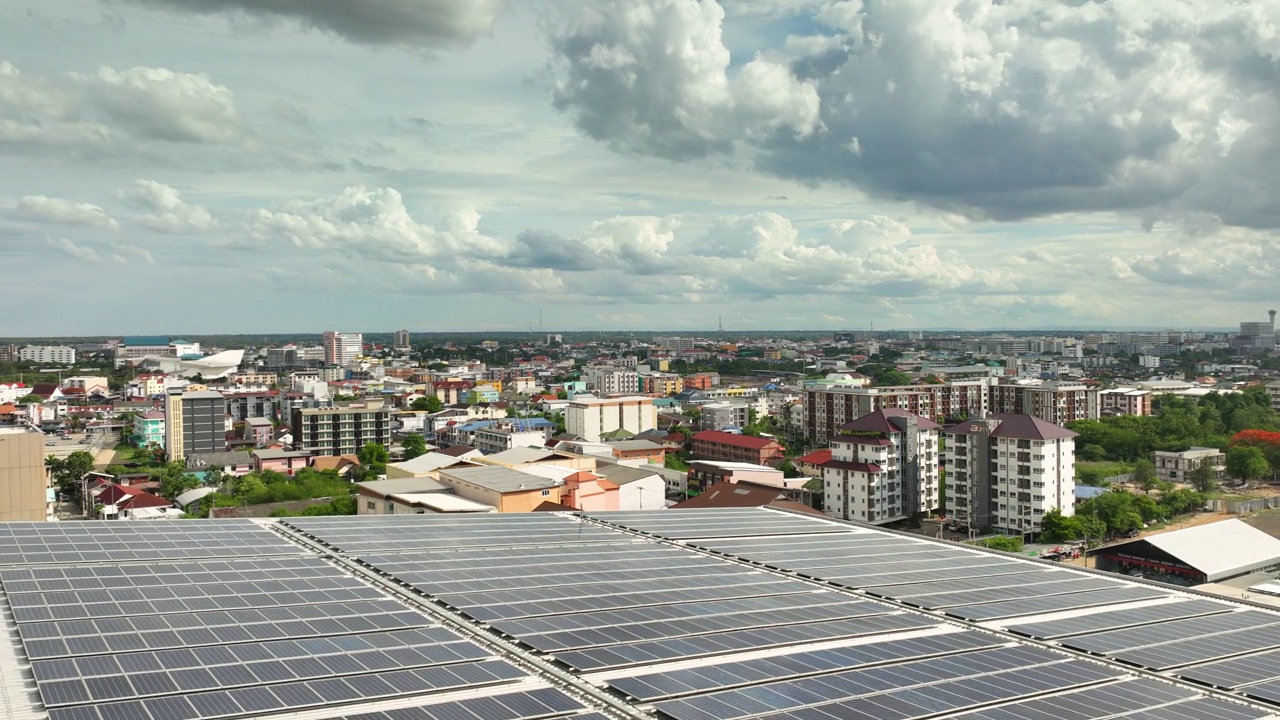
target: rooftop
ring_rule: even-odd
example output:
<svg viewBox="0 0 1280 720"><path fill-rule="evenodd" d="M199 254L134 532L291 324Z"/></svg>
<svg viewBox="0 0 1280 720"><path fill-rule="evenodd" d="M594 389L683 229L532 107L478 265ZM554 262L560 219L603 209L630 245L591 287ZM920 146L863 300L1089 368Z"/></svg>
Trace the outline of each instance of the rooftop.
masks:
<svg viewBox="0 0 1280 720"><path fill-rule="evenodd" d="M503 467L493 466L467 468L453 468L442 470L441 475L479 486L495 492L506 493L553 488L559 486L560 482Z"/></svg>
<svg viewBox="0 0 1280 720"><path fill-rule="evenodd" d="M704 430L692 436L693 442L702 441L760 450L778 442L774 439L750 436L713 430Z"/></svg>

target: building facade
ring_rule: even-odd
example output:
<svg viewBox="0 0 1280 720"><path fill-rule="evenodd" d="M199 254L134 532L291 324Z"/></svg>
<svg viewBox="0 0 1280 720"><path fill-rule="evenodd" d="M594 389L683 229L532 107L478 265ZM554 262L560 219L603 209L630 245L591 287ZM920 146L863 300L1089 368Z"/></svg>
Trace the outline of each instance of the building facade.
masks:
<svg viewBox="0 0 1280 720"><path fill-rule="evenodd" d="M313 454L334 456L348 454L357 454L367 443L375 443L390 447L392 424L392 408L385 406L380 400L340 407L294 408L292 415L292 426L295 450L310 450Z"/></svg>
<svg viewBox="0 0 1280 720"><path fill-rule="evenodd" d="M1098 391L1100 416L1121 415L1150 416L1152 412L1152 392L1148 390L1143 390L1131 388L1117 388Z"/></svg>
<svg viewBox="0 0 1280 720"><path fill-rule="evenodd" d="M617 395L635 393L640 389L638 372L633 368L601 365L585 367L583 376L589 387L599 395Z"/></svg>
<svg viewBox="0 0 1280 720"><path fill-rule="evenodd" d="M963 421L944 429L943 436L947 449L944 455L947 478L947 512L955 522L983 532L988 530L1009 534L1038 533L1043 514L1055 509L1068 516L1074 514L1074 432L1031 415L994 414L987 417Z"/></svg>
<svg viewBox="0 0 1280 720"><path fill-rule="evenodd" d="M875 411L843 425L831 439L831 458L820 466L823 481L824 509L828 515L841 519L880 524L902 520L936 509L940 502L939 435L940 426L932 421L898 408L888 408Z"/></svg>
<svg viewBox="0 0 1280 720"><path fill-rule="evenodd" d="M135 443L140 447L144 448L153 445L164 448L166 442L165 425L166 413L158 410L147 410L135 416L133 424L133 435Z"/></svg>
<svg viewBox="0 0 1280 720"><path fill-rule="evenodd" d="M771 438L756 437L713 430L705 430L692 436L692 452L695 458L702 460L737 462L776 467L785 460L785 450L779 442Z"/></svg>
<svg viewBox="0 0 1280 720"><path fill-rule="evenodd" d="M324 360L326 364L340 366L344 366L362 354L363 350L363 339L361 333L343 333L332 331L326 331L323 336Z"/></svg>
<svg viewBox="0 0 1280 720"><path fill-rule="evenodd" d="M70 365L76 363L76 352L74 348L63 346L26 346L19 351L19 359L24 362L51 363Z"/></svg>
<svg viewBox="0 0 1280 720"><path fill-rule="evenodd" d="M1030 415L1060 426L1071 421L1099 419L1098 391L1079 383L1044 382L1032 384L1020 384L1014 383L993 385L989 389L988 410L993 413Z"/></svg>
<svg viewBox="0 0 1280 720"><path fill-rule="evenodd" d="M17 426L13 427L0 427L0 521L43 521L52 519L54 505L49 502L49 482L45 465L44 444L44 434L33 428Z"/></svg>
<svg viewBox="0 0 1280 720"><path fill-rule="evenodd" d="M657 413L652 398L635 396L612 398L579 397L571 400L565 409L566 432L597 444L604 434L618 430L624 430L637 434L657 428Z"/></svg>
<svg viewBox="0 0 1280 720"><path fill-rule="evenodd" d="M407 329L404 329L395 331L394 336L394 349L406 350L411 348L410 334Z"/></svg>
<svg viewBox="0 0 1280 720"><path fill-rule="evenodd" d="M1226 455L1216 448L1194 447L1182 452L1154 451L1153 458L1157 477L1162 481L1176 483L1189 483L1192 472L1203 463L1207 463L1212 470L1213 480L1220 482L1226 478Z"/></svg>
<svg viewBox="0 0 1280 720"><path fill-rule="evenodd" d="M206 390L185 392L178 387L167 390L165 409L165 449L168 460L184 460L188 455L222 452L226 450L226 400L221 393Z"/></svg>

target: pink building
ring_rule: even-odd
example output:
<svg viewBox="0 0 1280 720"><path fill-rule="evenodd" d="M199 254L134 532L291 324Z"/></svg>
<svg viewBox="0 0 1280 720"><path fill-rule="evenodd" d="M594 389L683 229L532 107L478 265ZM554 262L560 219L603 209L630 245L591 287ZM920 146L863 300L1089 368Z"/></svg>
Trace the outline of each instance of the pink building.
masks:
<svg viewBox="0 0 1280 720"><path fill-rule="evenodd" d="M298 470L309 466L312 455L309 451L292 451L264 449L254 451L254 469L259 472L268 470L293 476Z"/></svg>
<svg viewBox="0 0 1280 720"><path fill-rule="evenodd" d="M583 511L603 511L619 509L619 485L588 471L580 471L566 477L561 504Z"/></svg>

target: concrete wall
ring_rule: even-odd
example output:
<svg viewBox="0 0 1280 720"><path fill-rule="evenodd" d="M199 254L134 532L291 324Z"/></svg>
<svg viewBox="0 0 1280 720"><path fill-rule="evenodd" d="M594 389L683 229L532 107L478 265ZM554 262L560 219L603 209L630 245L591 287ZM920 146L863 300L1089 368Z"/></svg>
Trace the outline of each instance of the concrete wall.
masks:
<svg viewBox="0 0 1280 720"><path fill-rule="evenodd" d="M47 519L46 473L44 465L44 436L39 432L6 429L0 432L0 521L43 521Z"/></svg>

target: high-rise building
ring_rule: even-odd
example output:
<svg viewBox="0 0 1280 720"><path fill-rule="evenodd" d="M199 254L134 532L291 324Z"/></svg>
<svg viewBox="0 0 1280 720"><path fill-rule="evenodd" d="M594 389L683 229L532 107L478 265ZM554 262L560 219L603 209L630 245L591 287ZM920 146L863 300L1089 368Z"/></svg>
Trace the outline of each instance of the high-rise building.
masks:
<svg viewBox="0 0 1280 720"><path fill-rule="evenodd" d="M934 384L864 388L843 386L814 387L806 389L804 396L805 430L808 436L819 442L826 442L844 424L881 409L896 408L938 422L949 419L982 415L986 411L987 389L993 381L991 377Z"/></svg>
<svg viewBox="0 0 1280 720"><path fill-rule="evenodd" d="M986 417L966 420L943 429L945 467L947 475L947 511L954 521L981 532L992 531L1014 534L1037 532L1044 514L1056 509L1069 516L1074 513L1074 432L1040 418L1024 414L993 414Z"/></svg>
<svg viewBox="0 0 1280 720"><path fill-rule="evenodd" d="M404 350L411 349L410 334L407 329L403 329L395 331L394 336L394 348Z"/></svg>
<svg viewBox="0 0 1280 720"><path fill-rule="evenodd" d="M652 398L636 396L603 399L591 397L579 397L570 401L565 412L566 429L568 433L577 435L589 442L600 442L603 434L622 429L635 434L656 428L657 414Z"/></svg>
<svg viewBox="0 0 1280 720"><path fill-rule="evenodd" d="M331 365L344 366L363 353L363 339L361 333L342 333L328 330L324 335L325 363Z"/></svg>
<svg viewBox="0 0 1280 720"><path fill-rule="evenodd" d="M316 454L333 456L358 453L366 444L373 443L391 446L392 409L379 400L372 400L341 407L295 408L292 414L292 429L294 436L295 449L311 451Z"/></svg>
<svg viewBox="0 0 1280 720"><path fill-rule="evenodd" d="M1079 420L1099 419L1099 407L1098 390L1079 383L1069 382L1037 382L1021 384L1016 382L996 384L989 388L988 410L994 413L1031 415L1058 425Z"/></svg>
<svg viewBox="0 0 1280 720"><path fill-rule="evenodd" d="M939 457L939 424L896 407L877 410L841 426L831 440L832 459L821 466L824 490L824 509L827 514L840 519L879 524L906 519L938 507L940 486Z"/></svg>
<svg viewBox="0 0 1280 720"><path fill-rule="evenodd" d="M0 427L0 521L43 521L51 519L52 507L48 501L48 476L45 465L44 435L35 428L20 426Z"/></svg>
<svg viewBox="0 0 1280 720"><path fill-rule="evenodd" d="M608 395L631 394L639 391L639 376L636 369L605 365L588 366L584 372L583 377L590 388L600 395Z"/></svg>
<svg viewBox="0 0 1280 720"><path fill-rule="evenodd" d="M19 359L24 362L53 363L68 365L76 363L76 349L66 346L26 346L19 351Z"/></svg>
<svg viewBox="0 0 1280 720"><path fill-rule="evenodd" d="M165 406L165 449L168 460L184 460L191 455L226 451L226 421L227 405L225 397L220 393L208 390L184 392L183 388L172 388L167 391Z"/></svg>
<svg viewBox="0 0 1280 720"><path fill-rule="evenodd" d="M1241 322L1239 334L1234 338L1233 345L1251 353L1262 353L1272 351L1276 346L1276 328L1275 324L1276 310L1270 310L1268 322Z"/></svg>

